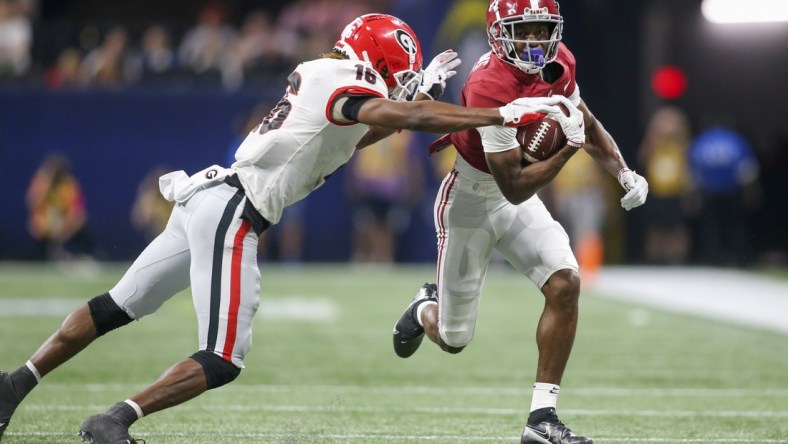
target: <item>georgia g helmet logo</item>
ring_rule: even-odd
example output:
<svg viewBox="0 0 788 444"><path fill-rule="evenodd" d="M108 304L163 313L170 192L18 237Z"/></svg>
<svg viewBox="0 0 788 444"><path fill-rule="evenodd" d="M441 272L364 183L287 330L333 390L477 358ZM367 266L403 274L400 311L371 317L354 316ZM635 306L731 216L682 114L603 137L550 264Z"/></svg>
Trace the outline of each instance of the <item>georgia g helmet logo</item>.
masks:
<svg viewBox="0 0 788 444"><path fill-rule="evenodd" d="M405 51L407 53L413 56L417 54L418 49L416 44L412 36L402 29L398 29L395 33L396 40L399 44Z"/></svg>

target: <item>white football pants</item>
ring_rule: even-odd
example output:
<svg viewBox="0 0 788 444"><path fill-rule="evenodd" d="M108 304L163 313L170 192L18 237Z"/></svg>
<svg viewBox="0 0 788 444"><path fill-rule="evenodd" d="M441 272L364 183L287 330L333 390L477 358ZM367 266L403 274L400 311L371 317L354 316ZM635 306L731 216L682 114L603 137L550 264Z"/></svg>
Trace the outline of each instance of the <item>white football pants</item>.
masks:
<svg viewBox="0 0 788 444"><path fill-rule="evenodd" d="M484 280L493 249L497 249L516 270L523 274L541 289L551 275L562 269L578 270L578 263L571 250L568 236L560 224L554 220L539 198L535 196L520 205L510 204L502 194L492 176L471 166L458 155L454 168L444 179L435 201L434 216L438 246L437 281L439 300L439 331L444 343L454 347L461 347L470 343L473 337Z"/></svg>
<svg viewBox="0 0 788 444"><path fill-rule="evenodd" d="M257 262L257 236L251 228L251 223L240 218L246 200L243 191L221 182L217 182L197 192L185 202L176 204L164 231L148 245L113 289L109 292L114 301L133 319L139 319L156 311L163 303L191 284L192 297L198 320L199 349L209 351L242 368L244 358L251 346L253 319L259 305L260 274Z"/></svg>

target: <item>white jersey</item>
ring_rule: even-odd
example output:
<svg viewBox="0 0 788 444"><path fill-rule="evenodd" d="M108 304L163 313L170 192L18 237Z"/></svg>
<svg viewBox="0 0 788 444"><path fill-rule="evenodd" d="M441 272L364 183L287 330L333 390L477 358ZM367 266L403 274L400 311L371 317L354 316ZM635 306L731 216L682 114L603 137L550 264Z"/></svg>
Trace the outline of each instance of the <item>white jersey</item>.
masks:
<svg viewBox="0 0 788 444"><path fill-rule="evenodd" d="M285 95L265 120L246 137L235 154L236 161L231 167L236 171L250 201L263 217L271 223L278 223L284 208L302 199L324 183L326 178L351 159L357 144L368 129L367 125L337 119L330 108L337 98L344 95L370 95L386 97L387 88L383 79L367 62L327 58L301 63L288 78L289 84Z"/></svg>
<svg viewBox="0 0 788 444"><path fill-rule="evenodd" d="M367 126L350 121L334 109L341 105L341 98L348 95L386 96L387 89L383 80L368 63L348 60L323 59L301 64L290 76L286 94L267 118L245 140L236 153L237 160L230 169L214 165L190 176L183 171L175 171L159 178L160 190L167 200L177 202L164 232L148 245L109 294L113 301L134 320L154 312L171 297L191 284L193 301L197 315L200 351L212 353L240 368L251 345L253 319L259 305L260 277L257 261L258 236L268 227L246 212L250 203L270 223L279 222L283 208L301 199L323 183L325 178L350 159ZM243 189L230 177L237 174Z"/></svg>

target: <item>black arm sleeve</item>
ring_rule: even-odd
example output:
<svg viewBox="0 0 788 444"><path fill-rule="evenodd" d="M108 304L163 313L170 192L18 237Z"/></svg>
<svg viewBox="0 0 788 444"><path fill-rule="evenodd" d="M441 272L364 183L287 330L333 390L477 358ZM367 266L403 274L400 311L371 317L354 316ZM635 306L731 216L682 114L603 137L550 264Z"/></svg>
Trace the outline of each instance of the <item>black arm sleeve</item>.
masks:
<svg viewBox="0 0 788 444"><path fill-rule="evenodd" d="M367 100L377 97L372 95L366 96L354 96L349 96L343 105L341 111L343 116L347 119L355 122L359 121L357 119L360 108Z"/></svg>

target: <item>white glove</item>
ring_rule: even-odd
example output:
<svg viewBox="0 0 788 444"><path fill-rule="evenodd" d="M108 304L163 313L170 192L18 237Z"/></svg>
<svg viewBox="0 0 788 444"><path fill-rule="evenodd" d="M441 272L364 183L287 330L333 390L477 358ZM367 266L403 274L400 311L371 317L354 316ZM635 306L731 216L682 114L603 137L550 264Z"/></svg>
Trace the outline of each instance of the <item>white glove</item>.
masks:
<svg viewBox="0 0 788 444"><path fill-rule="evenodd" d="M421 84L418 89L418 92L428 95L433 100L438 100L445 90L447 80L456 74L455 68L461 63L461 59L458 59L458 54L452 50L446 50L435 57L431 62L423 71Z"/></svg>
<svg viewBox="0 0 788 444"><path fill-rule="evenodd" d="M585 143L585 137L584 116L582 112L567 99L562 96L557 96L562 99L561 102L569 112L569 117L562 112L548 116L555 120L560 124L570 146L577 147L582 147Z"/></svg>
<svg viewBox="0 0 788 444"><path fill-rule="evenodd" d="M627 168L623 168L618 173L617 178L622 187L627 191L626 195L621 199L621 206L628 211L633 208L643 205L645 203L648 192L648 184L644 177L641 176Z"/></svg>
<svg viewBox="0 0 788 444"><path fill-rule="evenodd" d="M561 114L561 110L557 105L561 102L562 96L553 96L551 97L537 97L519 98L499 108L499 112L503 118L503 125L510 126L519 126L531 121L543 118L546 115Z"/></svg>

